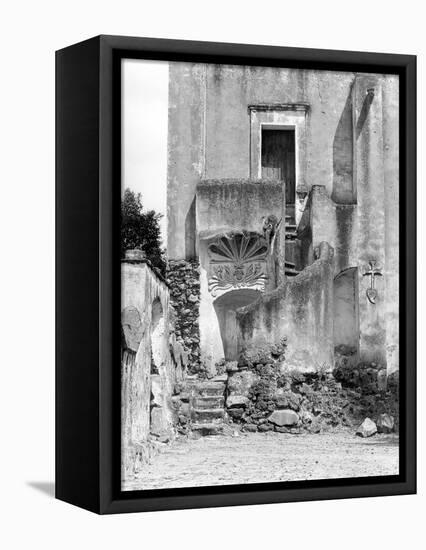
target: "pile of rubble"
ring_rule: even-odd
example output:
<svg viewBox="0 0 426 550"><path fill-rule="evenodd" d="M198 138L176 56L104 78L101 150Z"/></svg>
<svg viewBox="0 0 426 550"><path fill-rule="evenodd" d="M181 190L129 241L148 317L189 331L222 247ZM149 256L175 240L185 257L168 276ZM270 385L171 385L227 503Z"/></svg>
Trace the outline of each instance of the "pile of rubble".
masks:
<svg viewBox="0 0 426 550"><path fill-rule="evenodd" d="M235 423L242 424L242 431L275 431L287 433L317 433L343 427L357 428L366 417L376 419L376 431L392 431L398 429L398 385L393 377L385 387L381 386L381 378L373 375L366 364L358 369L359 373L349 383L337 373L328 372L324 369L317 372L303 373L285 370L285 339L280 344L242 356L237 365L232 362L228 379L226 405L228 417Z"/></svg>

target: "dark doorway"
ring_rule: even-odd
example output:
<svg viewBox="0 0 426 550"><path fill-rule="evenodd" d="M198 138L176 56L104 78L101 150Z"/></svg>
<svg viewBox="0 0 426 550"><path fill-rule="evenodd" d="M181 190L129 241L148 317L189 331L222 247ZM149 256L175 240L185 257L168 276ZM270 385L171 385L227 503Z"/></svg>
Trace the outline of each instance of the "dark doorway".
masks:
<svg viewBox="0 0 426 550"><path fill-rule="evenodd" d="M266 129L262 128L261 151L261 175L262 179L272 179L285 181L286 189L286 215L291 217L294 221L295 213L295 133L294 129Z"/></svg>

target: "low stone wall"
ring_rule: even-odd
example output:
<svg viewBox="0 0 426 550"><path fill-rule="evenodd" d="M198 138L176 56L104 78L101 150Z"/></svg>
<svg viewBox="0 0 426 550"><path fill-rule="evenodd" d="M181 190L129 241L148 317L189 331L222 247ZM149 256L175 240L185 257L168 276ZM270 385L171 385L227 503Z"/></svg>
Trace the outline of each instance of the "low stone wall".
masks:
<svg viewBox="0 0 426 550"><path fill-rule="evenodd" d="M122 326L121 397L122 447L122 478L124 482L135 475L156 449L158 441L173 438L177 420L172 401L172 397L176 383L184 377L186 369L186 354L181 344L176 342L172 329L172 312L169 301L169 289L164 279L150 267L149 262L143 259L136 252L122 262L121 322Z"/></svg>
<svg viewBox="0 0 426 550"><path fill-rule="evenodd" d="M285 355L287 346L284 338L279 344L260 349L253 353L246 353L239 359L237 370L232 364L232 370L228 373L226 405L227 413L232 422L240 425L243 431L273 431L296 434L304 432L317 433L345 427L356 429L366 417L376 420L384 413L391 415L395 420L395 429L398 430L399 403L397 377L391 377L386 386L374 385L370 377L349 380L336 373L321 371L305 373L287 368Z"/></svg>
<svg viewBox="0 0 426 550"><path fill-rule="evenodd" d="M321 368L332 369L334 362L333 319L333 249L324 241L317 249L317 259L297 276L286 281L275 290L264 294L252 304L236 311L239 328L238 340L240 350L245 351L255 349L276 342L289 335L286 358L288 367L302 371L316 371Z"/></svg>
<svg viewBox="0 0 426 550"><path fill-rule="evenodd" d="M188 371L194 374L200 370L200 341L199 318L200 287L199 272L199 266L197 261L177 260L179 261L169 261L167 272L167 280L170 291L170 300L175 312L175 336L177 341L181 343L188 352Z"/></svg>

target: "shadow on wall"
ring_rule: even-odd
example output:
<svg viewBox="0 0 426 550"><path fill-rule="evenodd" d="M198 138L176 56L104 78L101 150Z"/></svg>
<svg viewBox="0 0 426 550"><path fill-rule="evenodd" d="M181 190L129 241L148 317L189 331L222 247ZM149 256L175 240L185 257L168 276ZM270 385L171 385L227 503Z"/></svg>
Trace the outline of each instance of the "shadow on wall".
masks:
<svg viewBox="0 0 426 550"><path fill-rule="evenodd" d="M349 268L337 275L334 280L334 339L335 353L347 362L351 364L356 363L358 359L359 341L359 324L358 301L358 268Z"/></svg>
<svg viewBox="0 0 426 550"><path fill-rule="evenodd" d="M162 304L158 297L154 299L152 306L151 336L151 374L159 374L159 369L163 362L164 344L164 320Z"/></svg>
<svg viewBox="0 0 426 550"><path fill-rule="evenodd" d="M196 258L196 200L195 195L186 216L185 221L185 260L192 260Z"/></svg>
<svg viewBox="0 0 426 550"><path fill-rule="evenodd" d="M374 88L370 88L367 90L367 94L364 100L357 122L356 126L355 135L356 140L358 139L368 115L370 108L374 98Z"/></svg>
<svg viewBox="0 0 426 550"><path fill-rule="evenodd" d="M224 351L225 359L230 361L238 359L238 343L237 339L238 335L236 315L236 310L252 303L261 295L261 291L250 289L241 289L237 290L233 290L224 294L215 300L214 305L215 311L218 319Z"/></svg>
<svg viewBox="0 0 426 550"><path fill-rule="evenodd" d="M356 195L353 183L353 116L352 93L351 87L346 102L337 126L333 142L333 181L332 198L334 202L341 204L354 204L356 201Z"/></svg>

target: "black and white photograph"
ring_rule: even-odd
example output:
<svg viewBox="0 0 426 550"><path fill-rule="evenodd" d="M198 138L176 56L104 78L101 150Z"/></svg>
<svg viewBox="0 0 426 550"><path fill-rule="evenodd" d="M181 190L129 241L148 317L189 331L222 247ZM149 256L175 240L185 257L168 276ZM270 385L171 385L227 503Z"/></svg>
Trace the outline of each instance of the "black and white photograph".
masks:
<svg viewBox="0 0 426 550"><path fill-rule="evenodd" d="M121 490L128 491L391 476L399 475L400 263L399 75L394 74L138 59L121 59Z"/></svg>
<svg viewBox="0 0 426 550"><path fill-rule="evenodd" d="M290 2L237 0L136 2L23 0L2 5L1 167L2 179L2 378L1 383L2 483L0 547L9 550L278 550L418 550L424 537L426 412L423 334L426 326L424 285L426 215L424 102L426 45L421 3L411 0L396 5L365 0L349 4L333 0Z"/></svg>

